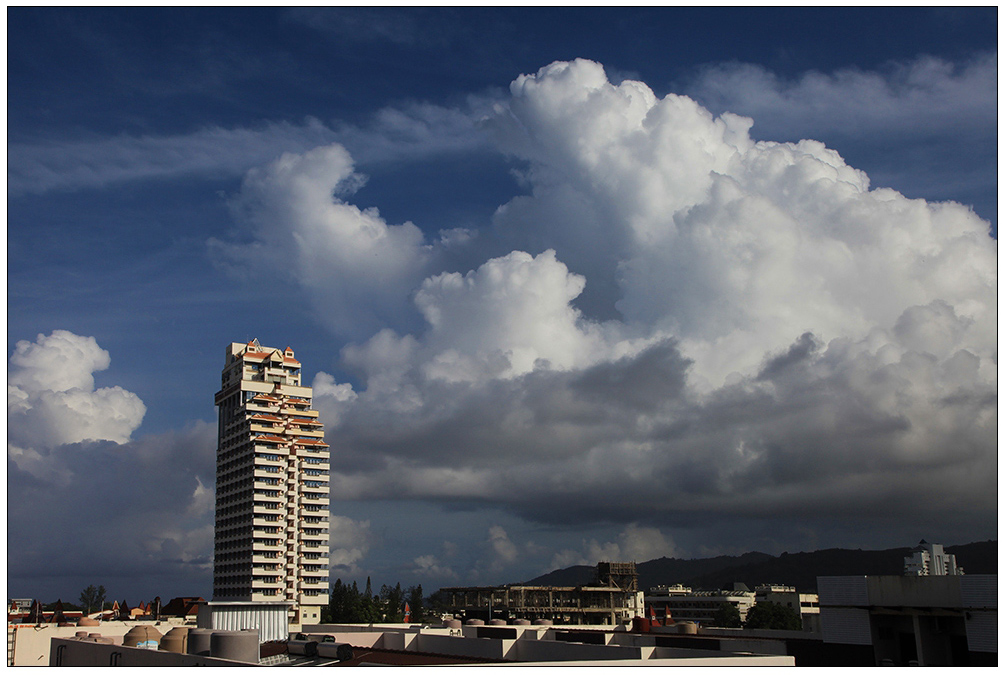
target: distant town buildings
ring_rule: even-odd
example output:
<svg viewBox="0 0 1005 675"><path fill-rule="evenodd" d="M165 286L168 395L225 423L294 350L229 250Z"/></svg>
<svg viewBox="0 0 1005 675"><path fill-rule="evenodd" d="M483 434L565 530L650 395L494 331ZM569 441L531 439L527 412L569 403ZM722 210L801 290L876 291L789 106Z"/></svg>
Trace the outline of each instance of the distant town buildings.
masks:
<svg viewBox="0 0 1005 675"><path fill-rule="evenodd" d="M703 625L713 625L725 604L735 608L741 622L746 621L748 612L757 602L769 602L791 609L800 619L805 631L819 631L819 607L817 594L797 592L794 587L779 585L760 585L752 592L743 584L735 584L733 590L696 590L679 584L671 586L660 586L651 588L645 597L646 606L651 608L655 618L662 623L673 622L691 621Z"/></svg>
<svg viewBox="0 0 1005 675"><path fill-rule="evenodd" d="M256 339L246 343L233 343L226 349L221 388L214 399L219 409L217 464L213 605L229 616L237 605L251 602L286 603L290 608L290 623L318 623L321 607L328 603L329 523L329 447L324 441L324 428L312 406L313 389L301 385L301 365L289 347L283 350L262 346Z"/></svg>
<svg viewBox="0 0 1005 675"><path fill-rule="evenodd" d="M668 615L674 622L689 621L701 624L711 624L723 605L730 605L736 608L740 621L744 621L750 608L754 605L755 600L754 593L746 589L724 590L703 590L693 591L692 588L678 584L671 586L660 586L651 588L645 596L645 605L652 608L656 620L666 623Z"/></svg>

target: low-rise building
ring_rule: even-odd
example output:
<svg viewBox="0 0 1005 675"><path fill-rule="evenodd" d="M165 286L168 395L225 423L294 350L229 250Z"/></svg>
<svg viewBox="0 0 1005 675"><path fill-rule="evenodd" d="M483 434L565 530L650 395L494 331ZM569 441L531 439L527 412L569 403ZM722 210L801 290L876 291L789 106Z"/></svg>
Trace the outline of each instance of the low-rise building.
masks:
<svg viewBox="0 0 1005 675"><path fill-rule="evenodd" d="M820 632L820 614L818 594L810 593L798 593L795 587L775 584L764 584L755 588L755 602L769 602L790 608L799 615L803 625L803 630L814 632Z"/></svg>
<svg viewBox="0 0 1005 675"><path fill-rule="evenodd" d="M511 619L540 620L563 624L616 625L630 620L642 612L643 594L638 591L637 571L634 562L599 562L596 583L582 586L535 586L516 584L493 587L451 587L440 589L448 604L448 612L466 619Z"/></svg>
<svg viewBox="0 0 1005 675"><path fill-rule="evenodd" d="M645 596L646 607L651 607L656 619L664 623L669 616L674 622L690 621L704 625L712 624L723 605L732 605L737 609L741 621L745 621L748 610L755 604L755 594L748 590L704 590L694 591L690 588L678 584L671 586L660 586L652 588Z"/></svg>

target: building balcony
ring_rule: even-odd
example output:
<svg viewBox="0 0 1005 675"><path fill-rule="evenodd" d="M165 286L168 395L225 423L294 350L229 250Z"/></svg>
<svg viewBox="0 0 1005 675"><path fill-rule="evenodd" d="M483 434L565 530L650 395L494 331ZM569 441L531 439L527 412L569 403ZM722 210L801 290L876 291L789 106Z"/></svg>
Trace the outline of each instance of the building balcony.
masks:
<svg viewBox="0 0 1005 675"><path fill-rule="evenodd" d="M289 449L284 445L276 443L264 444L266 443L256 443L254 446L255 453L273 454L279 456L284 459L289 455Z"/></svg>
<svg viewBox="0 0 1005 675"><path fill-rule="evenodd" d="M253 401L249 401L245 406L244 409L249 412L262 413L270 413L275 414L280 412L280 407L278 403L274 404L257 403Z"/></svg>
<svg viewBox="0 0 1005 675"><path fill-rule="evenodd" d="M276 424L272 424L253 422L248 426L251 433L271 434L280 433L284 427Z"/></svg>
<svg viewBox="0 0 1005 675"><path fill-rule="evenodd" d="M312 440L323 440L324 436L324 429L305 426L291 426L285 428L285 434L288 436L292 435L297 436L305 436Z"/></svg>
<svg viewBox="0 0 1005 675"><path fill-rule="evenodd" d="M330 503L327 495L321 496L313 494L303 494L298 501L301 506L320 505L326 506Z"/></svg>
<svg viewBox="0 0 1005 675"><path fill-rule="evenodd" d="M302 606L324 605L328 604L327 588L306 590L297 594L297 602Z"/></svg>
<svg viewBox="0 0 1005 675"><path fill-rule="evenodd" d="M267 589L267 592L253 592L250 599L254 602L267 602L274 601L278 599L281 599L282 595L277 589Z"/></svg>
<svg viewBox="0 0 1005 675"><path fill-rule="evenodd" d="M318 418L320 414L316 410L305 408L301 405L296 407L290 406L283 409L282 412L286 416L310 418Z"/></svg>
<svg viewBox="0 0 1005 675"><path fill-rule="evenodd" d="M328 559L329 555L327 546L322 548L323 549L310 551L309 554L303 551L298 558L298 565L328 565Z"/></svg>

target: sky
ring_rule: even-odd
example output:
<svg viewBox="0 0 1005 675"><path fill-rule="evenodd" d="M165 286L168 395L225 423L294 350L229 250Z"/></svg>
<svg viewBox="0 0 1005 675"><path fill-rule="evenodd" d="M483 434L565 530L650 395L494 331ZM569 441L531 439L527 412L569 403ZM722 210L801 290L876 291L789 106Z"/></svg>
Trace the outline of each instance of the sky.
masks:
<svg viewBox="0 0 1005 675"><path fill-rule="evenodd" d="M997 8L852 9L66 8L8 8L7 206L8 360L8 596L72 601L91 583L128 602L211 593L216 421L213 401L228 344L251 340L296 351L331 443L331 578L438 587L519 582L560 567L599 561L909 546L922 538L951 545L997 537Z"/></svg>

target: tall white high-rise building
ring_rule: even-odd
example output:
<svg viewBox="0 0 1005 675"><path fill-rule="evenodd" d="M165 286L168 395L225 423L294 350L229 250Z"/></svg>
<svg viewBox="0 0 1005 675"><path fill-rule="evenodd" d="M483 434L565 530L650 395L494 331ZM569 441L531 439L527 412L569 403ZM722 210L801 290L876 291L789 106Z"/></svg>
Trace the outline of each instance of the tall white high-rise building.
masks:
<svg viewBox="0 0 1005 675"><path fill-rule="evenodd" d="M922 539L918 546L913 549L911 555L904 558L904 575L911 576L935 576L958 575L963 574L963 568L957 565L955 555L945 553L943 545L939 544L931 544Z"/></svg>
<svg viewBox="0 0 1005 675"><path fill-rule="evenodd" d="M232 343L227 349L221 389L214 398L219 410L217 463L214 574L214 601L291 602L290 620L296 623L320 623L320 608L328 602L329 446L325 444L323 426L312 406L312 388L301 386L301 366L290 347L283 350L261 346L256 339L246 344Z"/></svg>

